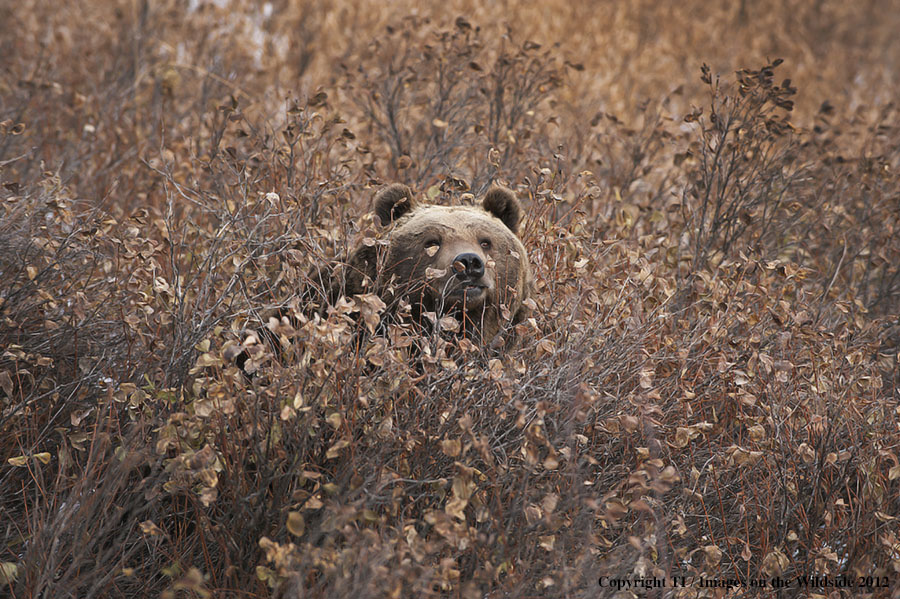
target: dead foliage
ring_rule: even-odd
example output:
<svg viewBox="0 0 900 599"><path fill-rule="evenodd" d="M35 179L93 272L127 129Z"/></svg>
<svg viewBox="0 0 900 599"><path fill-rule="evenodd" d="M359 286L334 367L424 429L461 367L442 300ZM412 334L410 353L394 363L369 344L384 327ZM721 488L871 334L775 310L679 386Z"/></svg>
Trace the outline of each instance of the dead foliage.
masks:
<svg viewBox="0 0 900 599"><path fill-rule="evenodd" d="M11 597L403 597L613 597L600 576L752 580L818 574L875 577L851 596L885 597L900 578L898 356L900 349L900 123L888 61L897 15L886 3L737 3L719 8L690 1L678 10L645 3L542 9L467 8L453 1L419 9L384 3L128 2L109 0L73 8L31 1L0 7L0 411L0 587ZM520 344L502 353L381 320L384 303L370 294L343 299L319 314L306 305L325 297L323 269L354 246L380 243L369 202L382 183L409 183L427 202L466 203L496 181L515 188L527 212L520 231L536 276L532 318L519 325ZM750 591L668 586L657 597L735 596ZM249 379L228 359L244 346L255 374ZM275 345L253 337L265 325Z"/></svg>

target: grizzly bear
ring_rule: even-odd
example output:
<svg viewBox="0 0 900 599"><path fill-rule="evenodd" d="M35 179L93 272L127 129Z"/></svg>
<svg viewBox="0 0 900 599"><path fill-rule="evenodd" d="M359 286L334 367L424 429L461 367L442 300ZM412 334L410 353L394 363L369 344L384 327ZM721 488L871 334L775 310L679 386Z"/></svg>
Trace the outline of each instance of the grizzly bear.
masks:
<svg viewBox="0 0 900 599"><path fill-rule="evenodd" d="M437 318L453 315L458 321L460 333L478 343L492 343L500 333L523 320L527 314L525 303L531 293L531 271L526 252L516 233L521 216L521 208L513 192L503 187L493 187L486 194L479 207L463 206L416 205L413 194L408 187L396 183L379 192L374 199L374 211L383 226L389 227L385 256L378 256L377 246L362 246L350 255L343 293L348 296L374 291L388 306L389 312L408 302L412 319L426 326Z"/></svg>
<svg viewBox="0 0 900 599"><path fill-rule="evenodd" d="M438 322L444 331L465 337L480 345L496 346L513 338L512 328L528 316L527 302L531 293L531 271L526 252L516 233L521 216L520 204L511 190L496 186L490 189L479 206L416 205L413 194L406 185L394 184L380 191L374 198L374 211L382 225L390 228L383 243L361 245L344 260L309 273L312 284L301 296L305 311L322 314L342 297L374 293L386 304L384 317L415 322L430 332ZM243 370L250 355L258 355L262 347L233 347L236 364ZM255 338L265 339L275 348L279 343L270 328L262 327ZM292 320L289 310L281 310L269 327L285 319Z"/></svg>

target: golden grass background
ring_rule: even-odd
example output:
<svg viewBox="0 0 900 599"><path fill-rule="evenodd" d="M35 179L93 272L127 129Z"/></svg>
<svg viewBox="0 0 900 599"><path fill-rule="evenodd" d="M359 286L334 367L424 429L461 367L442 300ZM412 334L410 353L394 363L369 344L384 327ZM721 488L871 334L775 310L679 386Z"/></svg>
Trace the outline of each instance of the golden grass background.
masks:
<svg viewBox="0 0 900 599"><path fill-rule="evenodd" d="M900 344L900 132L897 109L900 9L896 2L373 2L105 1L61 3L27 1L0 4L0 594L16 597L408 597L775 597L772 586L750 587L779 575L801 594L798 576L848 576L852 589L812 588L808 596L894 597L900 585L898 355ZM311 274L380 232L369 210L376 189L395 180L410 184L424 201L465 203L496 181L514 188L527 211L521 234L535 272L535 309L516 346L502 355L398 323L376 329L381 315L372 297L358 296L315 316L298 292L322 288ZM227 359L263 324L279 336L279 347L255 346L251 381ZM620 593L599 581L665 577L666 588ZM700 578L738 581L729 589L699 587ZM270 322L271 308L287 306L294 318Z"/></svg>

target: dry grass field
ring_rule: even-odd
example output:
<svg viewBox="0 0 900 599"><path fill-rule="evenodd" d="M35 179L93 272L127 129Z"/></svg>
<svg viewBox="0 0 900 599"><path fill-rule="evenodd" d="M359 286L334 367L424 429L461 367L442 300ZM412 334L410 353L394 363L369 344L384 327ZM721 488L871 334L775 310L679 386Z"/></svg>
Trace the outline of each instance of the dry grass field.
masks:
<svg viewBox="0 0 900 599"><path fill-rule="evenodd" d="M584 2L301 0L21 0L0 5L0 595L18 599L110 597L496 597L899 597L900 558L900 110L900 7L896 1L785 0ZM461 204L499 182L515 190L527 213L520 230L535 276L535 309L508 351L427 335L407 324L379 327L377 306L358 295L312 316L297 293L320 284L308 274L382 233L370 211L373 194L392 181L407 184L428 203ZM295 314L275 347L262 345L249 379L228 358L281 305Z"/></svg>

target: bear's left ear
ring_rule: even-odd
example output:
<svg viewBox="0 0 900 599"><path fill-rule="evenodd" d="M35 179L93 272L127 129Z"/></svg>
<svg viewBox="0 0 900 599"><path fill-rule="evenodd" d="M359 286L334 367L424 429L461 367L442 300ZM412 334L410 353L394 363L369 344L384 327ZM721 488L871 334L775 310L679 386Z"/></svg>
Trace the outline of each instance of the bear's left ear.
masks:
<svg viewBox="0 0 900 599"><path fill-rule="evenodd" d="M381 190L375 197L374 202L374 212L379 218L382 226L386 226L392 223L405 214L412 210L413 206L413 194L408 186L401 184L393 184Z"/></svg>
<svg viewBox="0 0 900 599"><path fill-rule="evenodd" d="M490 189L482 202L482 208L489 213L501 220L513 233L517 233L517 229L521 216L521 207L514 193L510 190L504 187L495 186Z"/></svg>

